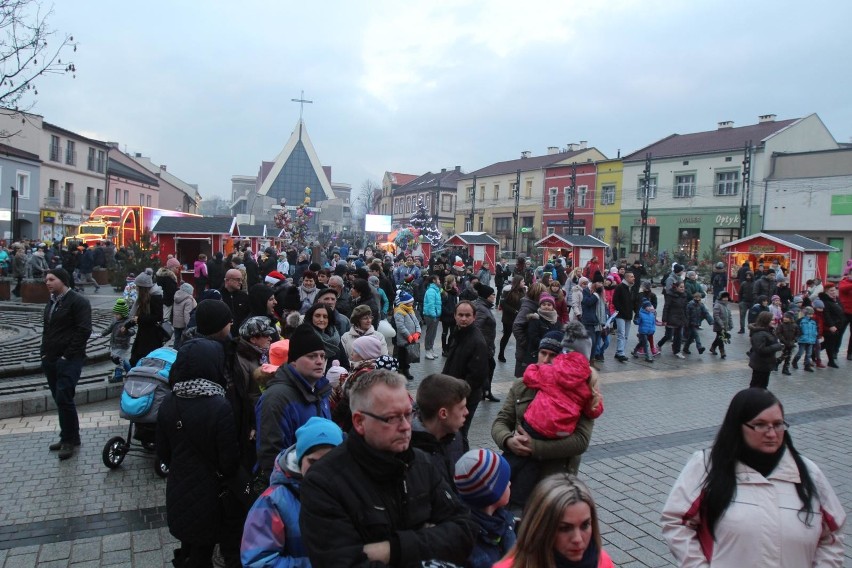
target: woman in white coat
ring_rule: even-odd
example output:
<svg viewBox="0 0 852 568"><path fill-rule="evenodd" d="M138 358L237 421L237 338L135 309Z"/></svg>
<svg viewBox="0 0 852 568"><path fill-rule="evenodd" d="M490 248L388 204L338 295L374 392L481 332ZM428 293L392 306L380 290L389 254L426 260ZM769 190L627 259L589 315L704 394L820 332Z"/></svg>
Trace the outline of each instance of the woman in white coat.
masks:
<svg viewBox="0 0 852 568"><path fill-rule="evenodd" d="M791 441L782 405L774 395L765 389L749 388L737 393L732 400L712 448L694 454L676 481L662 512L662 533L680 567L719 567L770 566L777 568L825 567L841 567L844 561L843 532L845 513L835 493L819 468L796 451Z"/></svg>

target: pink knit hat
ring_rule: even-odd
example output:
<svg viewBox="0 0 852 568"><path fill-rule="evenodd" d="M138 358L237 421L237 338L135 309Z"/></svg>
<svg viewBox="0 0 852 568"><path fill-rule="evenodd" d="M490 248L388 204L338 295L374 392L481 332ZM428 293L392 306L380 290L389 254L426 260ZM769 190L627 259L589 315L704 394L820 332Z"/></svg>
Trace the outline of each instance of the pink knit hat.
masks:
<svg viewBox="0 0 852 568"><path fill-rule="evenodd" d="M544 302L549 302L553 305L555 306L556 302L554 297L551 295L546 293L542 293L539 299L539 305L540 305Z"/></svg>

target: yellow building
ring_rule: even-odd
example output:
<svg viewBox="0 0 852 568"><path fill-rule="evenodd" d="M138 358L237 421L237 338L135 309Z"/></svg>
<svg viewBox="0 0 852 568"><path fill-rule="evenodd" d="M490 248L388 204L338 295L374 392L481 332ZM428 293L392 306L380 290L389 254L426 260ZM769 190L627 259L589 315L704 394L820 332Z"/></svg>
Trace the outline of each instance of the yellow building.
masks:
<svg viewBox="0 0 852 568"><path fill-rule="evenodd" d="M623 234L619 227L621 204L621 193L623 189L623 163L620 159L604 160L597 162L597 168L594 217L594 231L593 236L609 244L613 255L620 258L624 256L619 249L627 246L626 242L620 238Z"/></svg>

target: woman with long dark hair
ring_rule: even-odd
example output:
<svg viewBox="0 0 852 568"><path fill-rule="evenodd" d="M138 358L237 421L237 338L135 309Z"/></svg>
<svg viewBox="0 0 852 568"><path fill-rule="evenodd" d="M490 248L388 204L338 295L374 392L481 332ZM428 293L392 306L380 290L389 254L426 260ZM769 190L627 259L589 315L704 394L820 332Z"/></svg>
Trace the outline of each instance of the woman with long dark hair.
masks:
<svg viewBox="0 0 852 568"><path fill-rule="evenodd" d="M322 339L326 356L326 370L332 366L336 359L342 367L349 368L349 361L342 344L341 338L337 329L330 321L330 314L328 308L323 304L316 303L306 313L304 319L305 323L310 324L315 333Z"/></svg>
<svg viewBox="0 0 852 568"><path fill-rule="evenodd" d="M547 477L536 486L527 503L515 546L503 560L496 564L493 568L613 568L614 564L602 546L599 524L594 500L587 486L572 474L562 473Z"/></svg>
<svg viewBox="0 0 852 568"><path fill-rule="evenodd" d="M135 279L137 298L132 307L129 316L133 325L137 326L136 335L131 351L130 365L135 366L138 361L152 351L162 346L164 342L164 336L160 326L163 320L163 299L162 292L153 294L154 284L152 275L146 271L139 274Z"/></svg>
<svg viewBox="0 0 852 568"><path fill-rule="evenodd" d="M662 513L663 535L680 566L711 566L715 567L772 566L776 568L797 568L806 566L839 567L844 563L843 530L845 513L835 493L822 472L814 463L800 455L793 445L784 416L783 406L771 392L761 388L748 388L734 395L711 450L697 451L681 472L669 496Z"/></svg>
<svg viewBox="0 0 852 568"><path fill-rule="evenodd" d="M510 284L505 287L500 301L502 330L502 335L500 341L498 359L501 362L506 362L505 355L505 350L512 335L512 327L521 305L521 301L525 293L523 278L519 275L514 275Z"/></svg>
<svg viewBox="0 0 852 568"><path fill-rule="evenodd" d="M441 325L442 329L441 337L442 351L442 356L446 357L448 354L449 346L452 342L455 329L455 308L459 300L459 292L456 283L456 277L450 274L445 277L444 281L442 297Z"/></svg>

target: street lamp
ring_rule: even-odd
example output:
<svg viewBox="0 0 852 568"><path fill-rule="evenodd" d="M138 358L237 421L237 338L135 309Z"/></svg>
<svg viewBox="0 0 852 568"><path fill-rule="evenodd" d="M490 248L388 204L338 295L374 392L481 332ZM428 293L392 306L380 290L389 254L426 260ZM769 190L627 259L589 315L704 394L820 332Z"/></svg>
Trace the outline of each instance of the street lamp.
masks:
<svg viewBox="0 0 852 568"><path fill-rule="evenodd" d="M19 197L18 191L15 186L11 186L11 201L10 206L12 237L12 242L17 242L19 237L18 207Z"/></svg>

